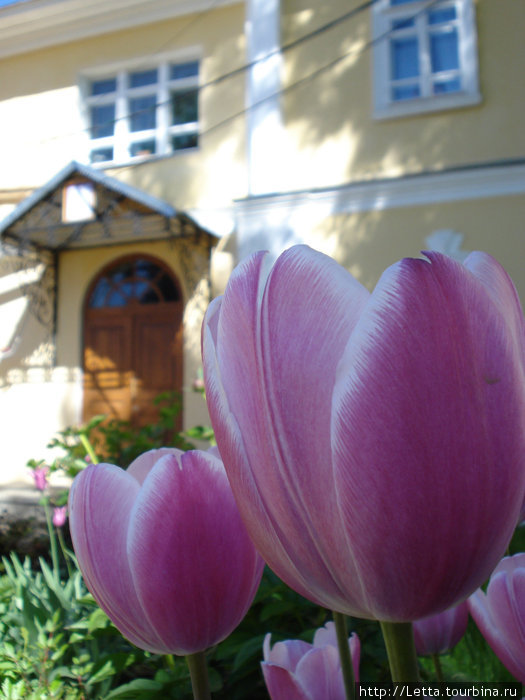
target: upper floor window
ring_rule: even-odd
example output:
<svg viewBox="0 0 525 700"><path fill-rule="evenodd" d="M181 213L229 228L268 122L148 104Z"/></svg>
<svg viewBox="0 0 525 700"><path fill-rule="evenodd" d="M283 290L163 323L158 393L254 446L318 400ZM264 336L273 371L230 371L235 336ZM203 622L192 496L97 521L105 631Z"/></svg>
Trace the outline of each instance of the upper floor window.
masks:
<svg viewBox="0 0 525 700"><path fill-rule="evenodd" d="M156 154L161 155L198 146L198 89L199 67L198 60L178 63L164 62L153 67L117 71L112 74L91 78L85 83L85 102L89 127L89 159L91 163L125 162L131 158Z"/></svg>
<svg viewBox="0 0 525 700"><path fill-rule="evenodd" d="M473 4L472 0L378 0L373 7L374 77L375 117L391 117L463 106L479 102L476 29Z"/></svg>

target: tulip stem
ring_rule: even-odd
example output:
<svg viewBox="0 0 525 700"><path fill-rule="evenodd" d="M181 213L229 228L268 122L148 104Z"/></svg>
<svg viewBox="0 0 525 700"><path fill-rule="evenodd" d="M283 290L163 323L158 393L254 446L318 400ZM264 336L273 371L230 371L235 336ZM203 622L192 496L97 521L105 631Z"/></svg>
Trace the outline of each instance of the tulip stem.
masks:
<svg viewBox="0 0 525 700"><path fill-rule="evenodd" d="M190 673L194 700L211 700L208 674L207 669L205 653L202 651L191 654L185 655L185 657Z"/></svg>
<svg viewBox="0 0 525 700"><path fill-rule="evenodd" d="M393 682L419 682L420 678L412 627L412 623L398 623L381 621L380 624L386 648Z"/></svg>
<svg viewBox="0 0 525 700"><path fill-rule="evenodd" d="M60 574L57 549L55 532L53 527L49 504L46 496L43 501L46 520L50 543L51 557L54 574L57 580L60 581Z"/></svg>
<svg viewBox="0 0 525 700"><path fill-rule="evenodd" d="M433 653L431 656L433 661L436 675L436 678L438 682L443 682L444 680L442 668L438 653Z"/></svg>
<svg viewBox="0 0 525 700"><path fill-rule="evenodd" d="M348 639L347 623L346 616L340 612L333 611L333 617L335 625L339 654L345 690L346 700L355 700L355 681L351 656Z"/></svg>
<svg viewBox="0 0 525 700"><path fill-rule="evenodd" d="M92 464L98 464L99 462L98 458L88 438L84 433L80 432L79 437L82 445L89 456L91 460Z"/></svg>

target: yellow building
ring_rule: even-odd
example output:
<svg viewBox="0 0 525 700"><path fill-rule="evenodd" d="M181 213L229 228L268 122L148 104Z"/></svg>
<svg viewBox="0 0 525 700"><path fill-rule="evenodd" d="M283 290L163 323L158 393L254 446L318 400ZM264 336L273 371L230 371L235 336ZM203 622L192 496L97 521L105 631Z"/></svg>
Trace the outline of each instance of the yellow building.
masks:
<svg viewBox="0 0 525 700"><path fill-rule="evenodd" d="M335 257L370 288L388 264L432 247L460 258L475 248L494 254L510 272L524 300L525 138L521 124L525 102L523 29L525 5L521 0L206 0L94 0L26 0L0 6L0 209L3 252L0 262L0 415L4 429L2 482L21 478L28 458L41 456L54 431L103 409L145 420L153 389L172 387L182 390L185 428L207 420L202 399L190 390L199 368L199 335L202 315L211 294L220 292L233 261L263 247L276 254L293 243L304 242ZM103 396L92 389L96 371L119 371L120 392L108 385Z"/></svg>

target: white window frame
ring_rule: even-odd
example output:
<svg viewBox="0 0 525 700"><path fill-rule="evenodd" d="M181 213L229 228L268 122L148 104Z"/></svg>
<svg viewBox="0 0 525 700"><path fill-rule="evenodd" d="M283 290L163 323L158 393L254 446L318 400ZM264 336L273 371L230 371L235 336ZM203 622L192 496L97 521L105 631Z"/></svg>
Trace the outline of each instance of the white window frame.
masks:
<svg viewBox="0 0 525 700"><path fill-rule="evenodd" d="M198 96L198 120L181 124L171 124L172 93L199 90L201 63L200 52L194 50L190 53L162 55L155 58L116 64L87 71L79 78L83 111L87 137L84 144L82 161L90 162L90 155L92 151L105 148L113 148L113 159L93 162L92 166L104 166L139 161L150 158L197 150L198 146L181 149L173 149L171 145L171 137L188 134L194 134L199 137L200 100ZM156 111L156 123L155 128L138 131L131 131L131 115L128 106L128 99L155 95ZM115 126L113 135L91 139L91 122L90 113L91 107L115 103ZM152 69L157 69L157 83L138 87L130 87L128 83L131 73L146 71ZM184 78L169 79L170 66L196 62L200 65L197 75ZM98 95L91 95L91 83L107 79L116 79L116 92ZM155 153L144 155L131 155L132 144L155 140Z"/></svg>
<svg viewBox="0 0 525 700"><path fill-rule="evenodd" d="M474 4L472 0L419 0L400 5L392 6L389 0L377 0L372 9L372 19L374 102L373 116L377 119L393 118L462 107L478 104L481 100L479 89L477 39ZM461 82L461 91L435 95L431 93L432 78L429 43L429 33L426 22L426 10L455 6L457 18L454 22L458 33L459 71ZM412 99L396 100L391 99L391 59L390 42L392 21L410 17L415 17L415 31L419 39L418 44L421 70L420 83L421 95Z"/></svg>

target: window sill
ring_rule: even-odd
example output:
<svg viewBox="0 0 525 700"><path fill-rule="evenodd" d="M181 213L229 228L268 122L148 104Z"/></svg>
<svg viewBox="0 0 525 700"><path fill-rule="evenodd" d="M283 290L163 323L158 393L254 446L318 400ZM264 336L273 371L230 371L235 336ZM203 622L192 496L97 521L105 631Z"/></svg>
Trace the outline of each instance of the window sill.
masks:
<svg viewBox="0 0 525 700"><path fill-rule="evenodd" d="M186 154L194 153L200 151L200 146L196 146L189 148L181 149L162 154L158 154L144 155L131 157L125 160L116 161L103 161L90 163L86 160L86 164L97 169L108 169L120 167L125 167L148 163Z"/></svg>
<svg viewBox="0 0 525 700"><path fill-rule="evenodd" d="M479 92L473 93L462 93L409 100L386 104L375 108L373 114L374 120L382 120L393 119L453 109L457 109L476 105L480 103L482 98Z"/></svg>

